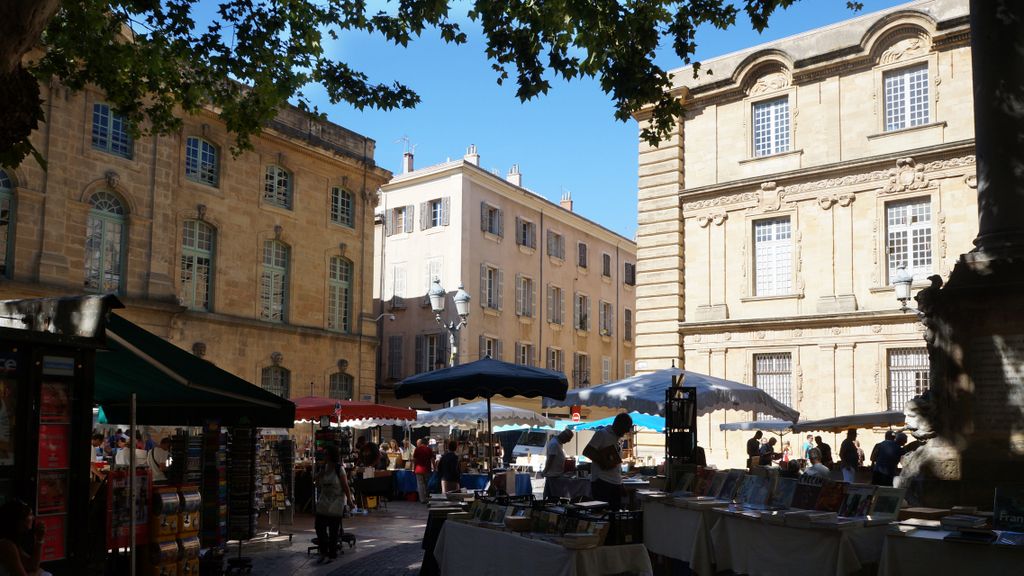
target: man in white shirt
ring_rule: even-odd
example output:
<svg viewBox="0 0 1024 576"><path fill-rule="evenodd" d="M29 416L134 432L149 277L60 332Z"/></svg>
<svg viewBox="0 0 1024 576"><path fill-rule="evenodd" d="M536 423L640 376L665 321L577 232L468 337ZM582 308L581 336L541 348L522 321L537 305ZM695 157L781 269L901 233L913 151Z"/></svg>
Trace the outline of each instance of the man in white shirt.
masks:
<svg viewBox="0 0 1024 576"><path fill-rule="evenodd" d="M826 479L830 479L831 471L821 463L821 451L817 448L812 448L810 451L810 458L812 465L805 470L804 475L820 477Z"/></svg>
<svg viewBox="0 0 1024 576"><path fill-rule="evenodd" d="M566 457L562 446L573 438L573 431L566 429L557 435L548 440L545 451L546 457L543 473L545 479L544 498L546 499L553 495L552 489L557 480L552 480L562 476L564 472Z"/></svg>
<svg viewBox="0 0 1024 576"><path fill-rule="evenodd" d="M171 443L171 439L166 437L161 439L160 443L147 452L147 463L153 475L153 482L161 482L166 481L166 476L167 462L170 455Z"/></svg>
<svg viewBox="0 0 1024 576"><path fill-rule="evenodd" d="M632 428L633 423L631 417L626 413L620 413L615 418L612 425L596 432L582 454L592 461L591 474L591 483L592 495L595 500L607 502L611 511L621 510L622 481L620 465L622 461L620 443L622 436Z"/></svg>

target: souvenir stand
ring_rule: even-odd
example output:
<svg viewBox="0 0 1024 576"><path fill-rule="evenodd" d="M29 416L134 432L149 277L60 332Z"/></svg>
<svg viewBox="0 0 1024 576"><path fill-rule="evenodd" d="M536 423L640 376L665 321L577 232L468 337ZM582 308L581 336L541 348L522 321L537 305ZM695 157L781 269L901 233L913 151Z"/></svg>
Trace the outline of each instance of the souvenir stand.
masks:
<svg viewBox="0 0 1024 576"><path fill-rule="evenodd" d="M103 560L90 555L89 542L90 463L92 452L89 442L92 423L92 401L96 350L106 344L105 333L109 309L123 307L113 295L0 301L0 504L18 498L31 506L38 522L47 526L42 555L42 568L57 575L69 573L72 566L84 567Z"/></svg>
<svg viewBox="0 0 1024 576"><path fill-rule="evenodd" d="M295 443L284 429L261 428L259 437L258 482L259 503L261 512L266 512L271 534L279 534L282 525L292 525L294 516L295 456Z"/></svg>

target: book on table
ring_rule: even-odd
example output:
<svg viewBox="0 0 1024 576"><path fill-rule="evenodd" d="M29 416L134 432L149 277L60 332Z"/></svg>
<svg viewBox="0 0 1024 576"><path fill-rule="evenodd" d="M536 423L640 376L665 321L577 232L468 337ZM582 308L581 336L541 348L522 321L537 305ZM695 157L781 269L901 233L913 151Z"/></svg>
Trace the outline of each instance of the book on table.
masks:
<svg viewBox="0 0 1024 576"><path fill-rule="evenodd" d="M987 519L981 516L962 514L947 515L939 520L943 528L949 530L957 530L961 528L981 528L987 523Z"/></svg>
<svg viewBox="0 0 1024 576"><path fill-rule="evenodd" d="M850 484L845 488L843 501L838 511L840 516L847 517L866 517L870 509L871 502L874 496L876 487L872 485L862 484Z"/></svg>
<svg viewBox="0 0 1024 576"><path fill-rule="evenodd" d="M868 514L876 520L887 518L895 519L899 513L902 504L906 489L880 486L876 488Z"/></svg>
<svg viewBox="0 0 1024 576"><path fill-rule="evenodd" d="M769 485L770 481L767 476L757 475L751 475L746 478L737 497L737 502L747 508L761 510L768 508Z"/></svg>
<svg viewBox="0 0 1024 576"><path fill-rule="evenodd" d="M935 520L916 518L910 518L900 521L899 520L899 525L918 529L933 530L939 530L944 528L939 520Z"/></svg>
<svg viewBox="0 0 1024 576"><path fill-rule="evenodd" d="M995 544L1003 546L1024 547L1024 532L1004 531L998 531L998 536Z"/></svg>
<svg viewBox="0 0 1024 576"><path fill-rule="evenodd" d="M713 478L717 473L716 469L704 468L698 469L693 491L698 496L706 496Z"/></svg>
<svg viewBox="0 0 1024 576"><path fill-rule="evenodd" d="M817 502L820 493L822 489L822 485L817 482L805 482L803 477L796 487L792 503L792 508L807 510L813 510Z"/></svg>
<svg viewBox="0 0 1024 576"><path fill-rule="evenodd" d="M846 483L826 480L819 495L818 500L815 505L814 509L819 511L828 512L834 512L838 513L839 509L843 502Z"/></svg>
<svg viewBox="0 0 1024 576"><path fill-rule="evenodd" d="M1024 485L1003 485L995 487L993 513L993 525L996 529L1017 532L1024 532Z"/></svg>
<svg viewBox="0 0 1024 576"><path fill-rule="evenodd" d="M745 473L743 470L737 469L731 469L726 474L726 476L717 494L719 498L727 500L732 500L736 495L740 480L744 477Z"/></svg>
<svg viewBox="0 0 1024 576"><path fill-rule="evenodd" d="M708 496L717 497L721 497L722 488L728 477L729 473L719 472L712 479L708 490L706 494Z"/></svg>
<svg viewBox="0 0 1024 576"><path fill-rule="evenodd" d="M798 482L798 478L785 478L779 477L776 482L769 501L771 507L777 509L785 509L792 506L793 501Z"/></svg>

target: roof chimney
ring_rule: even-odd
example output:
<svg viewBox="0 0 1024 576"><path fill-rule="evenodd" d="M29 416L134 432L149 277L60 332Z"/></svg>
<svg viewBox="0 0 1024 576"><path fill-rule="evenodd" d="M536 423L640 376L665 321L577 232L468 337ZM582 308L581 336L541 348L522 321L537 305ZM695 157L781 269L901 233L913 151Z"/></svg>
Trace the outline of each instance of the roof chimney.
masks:
<svg viewBox="0 0 1024 576"><path fill-rule="evenodd" d="M520 172L518 164L513 164L508 173L507 178L506 176L507 181L516 186L521 187L522 185L522 176Z"/></svg>
<svg viewBox="0 0 1024 576"><path fill-rule="evenodd" d="M408 151L403 154L403 175L414 171L414 156L412 152Z"/></svg>
<svg viewBox="0 0 1024 576"><path fill-rule="evenodd" d="M571 192L567 190L563 190L560 201L560 206L565 209L571 212L573 211L573 202L571 198Z"/></svg>
<svg viewBox="0 0 1024 576"><path fill-rule="evenodd" d="M478 153L475 144L471 144L467 149L467 151L464 157L464 160L474 165L479 166L480 157Z"/></svg>

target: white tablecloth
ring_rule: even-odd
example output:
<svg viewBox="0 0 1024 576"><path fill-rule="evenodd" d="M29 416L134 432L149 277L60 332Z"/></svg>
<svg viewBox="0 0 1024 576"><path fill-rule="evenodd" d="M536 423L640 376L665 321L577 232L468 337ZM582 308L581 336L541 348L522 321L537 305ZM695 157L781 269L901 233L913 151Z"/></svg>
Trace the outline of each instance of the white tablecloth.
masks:
<svg viewBox="0 0 1024 576"><path fill-rule="evenodd" d="M882 526L837 530L814 528L798 528L768 524L761 521L722 515L711 529L711 539L718 570L728 570L752 576L817 576L830 575L843 576L860 570L863 566L879 562L887 528Z"/></svg>
<svg viewBox="0 0 1024 576"><path fill-rule="evenodd" d="M946 542L942 540L949 532L945 531L918 530L907 536L886 536L878 576L899 576L953 574L979 574L1005 576L1024 572L1024 549L999 546L957 542Z"/></svg>
<svg viewBox="0 0 1024 576"><path fill-rule="evenodd" d="M526 574L541 576L594 576L628 574L651 575L653 571L646 548L641 544L617 546L605 546L584 550L570 550L558 545L528 538L512 533L473 526L448 520L444 525L434 550L441 576L518 576Z"/></svg>
<svg viewBox="0 0 1024 576"><path fill-rule="evenodd" d="M710 528L719 515L708 510L701 511L684 509L661 502L648 500L643 505L644 531L644 543L651 552L689 563L692 570L701 575L713 575L713 553L711 547Z"/></svg>

